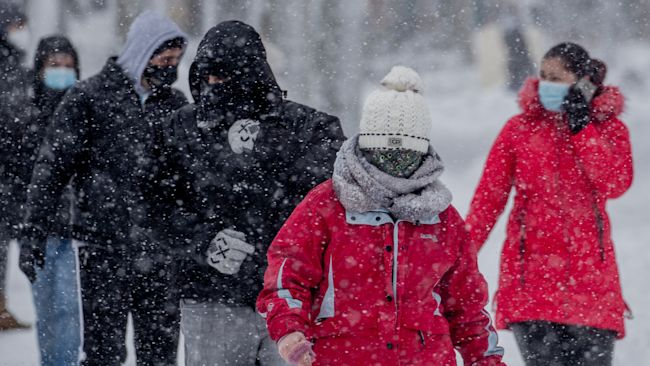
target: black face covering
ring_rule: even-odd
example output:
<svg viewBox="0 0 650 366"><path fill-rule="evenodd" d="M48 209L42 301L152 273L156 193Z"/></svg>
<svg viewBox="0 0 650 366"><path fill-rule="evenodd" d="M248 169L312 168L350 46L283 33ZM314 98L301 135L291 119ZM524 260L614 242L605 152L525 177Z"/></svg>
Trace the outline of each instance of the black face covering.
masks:
<svg viewBox="0 0 650 366"><path fill-rule="evenodd" d="M162 89L169 89L173 83L177 80L177 76L178 70L177 66L156 66L150 65L146 67L143 74L143 78L147 80L151 86L153 90Z"/></svg>
<svg viewBox="0 0 650 366"><path fill-rule="evenodd" d="M213 111L218 110L224 112L229 112L240 118L249 117L256 112L256 104L250 93L246 93L235 81L227 81L220 83L210 84L206 81L202 81L201 86L201 105L204 109Z"/></svg>

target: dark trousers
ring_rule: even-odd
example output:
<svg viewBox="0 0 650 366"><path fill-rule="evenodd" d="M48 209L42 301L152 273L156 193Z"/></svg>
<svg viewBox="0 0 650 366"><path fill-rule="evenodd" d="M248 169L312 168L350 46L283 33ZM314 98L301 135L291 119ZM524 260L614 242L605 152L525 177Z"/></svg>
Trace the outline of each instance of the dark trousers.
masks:
<svg viewBox="0 0 650 366"><path fill-rule="evenodd" d="M80 248L81 286L83 313L85 359L81 364L85 366L106 365L119 365L126 360L126 348L125 344L127 317L131 312L134 326L134 340L137 365L155 366L176 364L180 321L179 300L172 286L170 260L143 253L129 256L110 254L88 247Z"/></svg>
<svg viewBox="0 0 650 366"><path fill-rule="evenodd" d="M614 331L582 326L575 326L543 321L529 321L510 324L525 362L526 366L610 366L612 362L614 343L616 336Z"/></svg>

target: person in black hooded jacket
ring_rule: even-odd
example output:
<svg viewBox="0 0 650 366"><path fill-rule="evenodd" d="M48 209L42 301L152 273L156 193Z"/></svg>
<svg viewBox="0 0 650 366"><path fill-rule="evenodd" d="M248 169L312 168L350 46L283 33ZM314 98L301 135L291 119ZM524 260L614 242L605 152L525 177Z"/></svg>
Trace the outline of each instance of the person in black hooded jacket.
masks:
<svg viewBox="0 0 650 366"><path fill-rule="evenodd" d="M77 259L76 248L70 238L70 226L74 205L74 198L72 187L68 186L59 203L58 209L50 219L53 231L45 244L45 265L37 271L35 267L23 268L31 281L37 318L37 334L42 365L74 365L78 363L80 342L80 313ZM16 185L16 195L24 200L40 144L44 137L49 118L67 90L75 84L79 78L79 64L77 52L68 39L62 36L50 36L40 40L34 57L34 68L32 108L28 110L29 115L24 126L20 147L18 176L20 183ZM26 244L21 250L30 250Z"/></svg>
<svg viewBox="0 0 650 366"><path fill-rule="evenodd" d="M28 194L24 237L30 251L21 251L21 268L43 267L45 238L55 232L52 220L65 185L73 178L78 215L73 222L72 237L85 243L79 250L81 288L82 292L85 365L118 365L126 359L125 341L127 317L130 312L133 320L137 365L175 365L179 331L178 301L170 287L170 256L161 236L164 214L159 203L165 193L165 169L160 159L162 136L161 121L187 102L182 93L170 86L176 79L177 66L183 54L187 37L170 19L152 12L145 12L134 20L119 58L110 58L99 74L80 82L67 92L52 117L34 169Z"/></svg>
<svg viewBox="0 0 650 366"><path fill-rule="evenodd" d="M29 108L29 72L23 66L24 52L11 41L12 35L25 25L27 18L18 5L2 1L0 5L0 331L24 328L28 325L19 322L7 309L5 299L5 279L9 242L18 237L18 228L22 219L21 210L21 195L16 194L16 188L20 183L20 179L16 172L20 167L21 160L18 152L24 124L24 111Z"/></svg>
<svg viewBox="0 0 650 366"><path fill-rule="evenodd" d="M330 177L335 156L344 138L339 119L303 105L285 100L266 59L266 53L259 34L249 25L236 21L228 21L213 27L202 40L190 70L190 86L195 103L184 107L173 114L166 129L170 160L178 163L176 183L182 196L177 197L178 208L170 221L181 258L176 278L181 291L181 328L185 338L186 365L254 365L279 365L283 364L261 318L255 313L255 301L263 283L263 276L266 266L266 251L276 233L295 206L312 187Z"/></svg>

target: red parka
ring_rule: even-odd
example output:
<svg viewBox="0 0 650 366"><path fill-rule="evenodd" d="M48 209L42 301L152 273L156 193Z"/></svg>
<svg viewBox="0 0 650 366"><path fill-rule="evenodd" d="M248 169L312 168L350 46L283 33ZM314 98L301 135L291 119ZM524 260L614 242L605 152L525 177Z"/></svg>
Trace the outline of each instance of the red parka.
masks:
<svg viewBox="0 0 650 366"><path fill-rule="evenodd" d="M497 344L497 335L484 308L487 301L487 286L477 267L475 249L470 243L462 219L454 208L450 207L429 222L394 221L386 212L351 213L346 211L337 198L330 180L313 189L286 222L269 249L264 288L258 299L257 309L266 319L271 338L277 340L293 331L300 331L313 341L317 365L433 365L437 366L456 365L454 346L459 349L467 365L499 365L503 351Z"/></svg>
<svg viewBox="0 0 650 366"><path fill-rule="evenodd" d="M484 243L506 205L510 191L515 188L514 205L507 224L507 235L502 252L499 285L495 300L497 308L497 327L504 330L511 323L532 320L542 320L573 325L580 325L613 330L623 337L625 304L623 300L608 217L605 209L607 200L621 196L631 186L633 171L628 129L617 117L623 110L623 98L617 88L606 86L592 102L592 119L590 124L573 136L567 126L566 115L545 110L539 101L537 79L529 79L521 90L519 102L523 112L509 120L497 138L488 156L484 171L473 199L466 222L472 238L479 247Z"/></svg>

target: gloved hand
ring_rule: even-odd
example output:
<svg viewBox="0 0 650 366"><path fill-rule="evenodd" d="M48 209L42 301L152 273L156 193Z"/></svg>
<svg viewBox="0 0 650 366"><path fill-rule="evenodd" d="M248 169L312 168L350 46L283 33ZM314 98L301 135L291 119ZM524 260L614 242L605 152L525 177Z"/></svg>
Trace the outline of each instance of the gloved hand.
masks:
<svg viewBox="0 0 650 366"><path fill-rule="evenodd" d="M299 332L293 332L282 337L278 342L278 349L281 356L290 366L311 366L315 358L315 354L312 349L312 344L305 337L303 333Z"/></svg>
<svg viewBox="0 0 650 366"><path fill-rule="evenodd" d="M580 86L577 84L570 88L562 106L563 110L567 113L569 129L573 134L577 134L579 132L589 124L591 119L590 108L592 94L584 92Z"/></svg>
<svg viewBox="0 0 650 366"><path fill-rule="evenodd" d="M31 283L34 283L36 279L36 269L42 269L45 262L45 247L34 240L26 240L20 247L19 266L22 271L27 277Z"/></svg>
<svg viewBox="0 0 650 366"><path fill-rule="evenodd" d="M207 260L208 264L223 274L232 275L236 274L239 270L241 265L248 255L252 255L255 251L255 247L245 242L246 238L244 233L236 231L232 229L226 229L219 232L212 241L207 251Z"/></svg>

